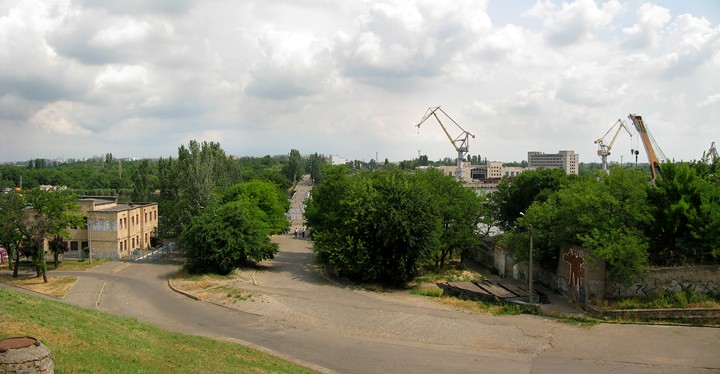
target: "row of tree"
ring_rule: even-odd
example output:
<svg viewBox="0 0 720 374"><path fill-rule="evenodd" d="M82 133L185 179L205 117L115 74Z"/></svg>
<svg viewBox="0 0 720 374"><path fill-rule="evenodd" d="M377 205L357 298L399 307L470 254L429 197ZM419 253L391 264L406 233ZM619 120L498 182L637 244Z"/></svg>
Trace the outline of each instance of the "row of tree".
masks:
<svg viewBox="0 0 720 374"><path fill-rule="evenodd" d="M410 280L424 267L443 267L448 259L458 254L459 250L475 245L479 240L478 225L487 215L483 209L483 198L454 180L435 170L413 173L390 167L374 172L351 173L347 167L333 166L324 169L324 182L313 189L312 199L308 202L305 214L308 226L312 228L316 255L319 262L337 267L345 275L361 281L377 281L398 285Z"/></svg>
<svg viewBox="0 0 720 374"><path fill-rule="evenodd" d="M720 264L720 164L666 162L661 165L661 175L654 185L648 182L647 174L642 170L626 168L613 168L609 174L599 172L591 176L566 176L560 170L543 169L522 173L511 182L503 181L496 192L490 195L488 202L497 223L505 232L502 242L522 259L528 258L529 227L533 228L535 254L538 262L547 269L555 269L560 251L570 246L583 247L592 257L606 260L611 277L619 281L630 281L647 266L674 266L692 264Z"/></svg>
<svg viewBox="0 0 720 374"><path fill-rule="evenodd" d="M34 189L24 193L13 192L0 194L0 237L9 248L13 259L13 277L18 277L18 272L21 255L31 259L39 276L47 283L45 255L45 241L49 237L49 249L53 253L56 267L58 266L58 255L67 251L67 243L65 239L68 235L68 227L83 225L83 217L78 213L79 207L76 203L76 195L68 190L55 190L49 191Z"/></svg>

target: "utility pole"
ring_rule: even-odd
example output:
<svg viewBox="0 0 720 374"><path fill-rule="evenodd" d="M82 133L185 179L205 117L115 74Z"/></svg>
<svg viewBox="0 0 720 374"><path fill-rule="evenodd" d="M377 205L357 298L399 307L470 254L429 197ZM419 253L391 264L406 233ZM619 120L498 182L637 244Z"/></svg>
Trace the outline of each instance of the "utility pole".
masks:
<svg viewBox="0 0 720 374"><path fill-rule="evenodd" d="M529 224L530 243L529 262L529 303L533 303L534 298L533 285L533 231L532 224Z"/></svg>
<svg viewBox="0 0 720 374"><path fill-rule="evenodd" d="M529 287L528 296L528 300L531 304L534 299L533 284L533 229L532 224L528 224L529 228L529 237L530 235L529 250L528 273L529 273L528 280L528 289ZM520 215L524 217L524 212L520 212Z"/></svg>

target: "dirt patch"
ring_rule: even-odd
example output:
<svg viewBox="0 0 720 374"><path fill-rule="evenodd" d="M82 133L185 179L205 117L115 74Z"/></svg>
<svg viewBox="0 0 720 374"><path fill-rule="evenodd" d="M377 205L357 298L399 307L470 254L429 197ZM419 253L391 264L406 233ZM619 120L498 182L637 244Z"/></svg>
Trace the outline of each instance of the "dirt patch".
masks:
<svg viewBox="0 0 720 374"><path fill-rule="evenodd" d="M170 280L172 286L177 289L193 295L201 300L221 305L230 306L238 302L249 301L254 301L258 298L257 294L243 289L239 287L237 279L230 277L220 277L209 275L186 277L181 275Z"/></svg>
<svg viewBox="0 0 720 374"><path fill-rule="evenodd" d="M16 278L14 278L10 275L1 274L0 277L0 282L12 285L17 287L26 289L60 299L63 299L77 280L78 277L74 276L48 276L48 283L44 282L42 277L34 277L23 276Z"/></svg>

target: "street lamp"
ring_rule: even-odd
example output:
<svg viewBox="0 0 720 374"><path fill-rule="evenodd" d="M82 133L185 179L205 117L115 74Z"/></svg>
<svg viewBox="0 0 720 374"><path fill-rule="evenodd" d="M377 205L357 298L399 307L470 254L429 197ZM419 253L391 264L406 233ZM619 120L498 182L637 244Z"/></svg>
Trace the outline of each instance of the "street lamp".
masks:
<svg viewBox="0 0 720 374"><path fill-rule="evenodd" d="M533 284L533 229L532 224L528 224L529 228L530 241L529 246L529 253L528 274L529 272L528 281L529 292L528 299L531 304L534 299ZM520 212L520 216L524 216L524 212Z"/></svg>

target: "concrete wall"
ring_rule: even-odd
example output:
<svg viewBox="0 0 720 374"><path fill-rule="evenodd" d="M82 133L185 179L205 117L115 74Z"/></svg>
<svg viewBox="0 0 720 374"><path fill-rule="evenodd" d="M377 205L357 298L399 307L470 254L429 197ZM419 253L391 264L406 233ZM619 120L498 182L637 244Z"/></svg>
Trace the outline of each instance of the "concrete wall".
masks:
<svg viewBox="0 0 720 374"><path fill-rule="evenodd" d="M682 267L650 269L642 276L637 278L634 282L629 285L624 285L608 282L605 291L605 297L609 298L643 296L649 296L662 293L667 293L683 291L692 291L698 293L703 293L718 294L720 290L720 266L716 265L702 266Z"/></svg>

